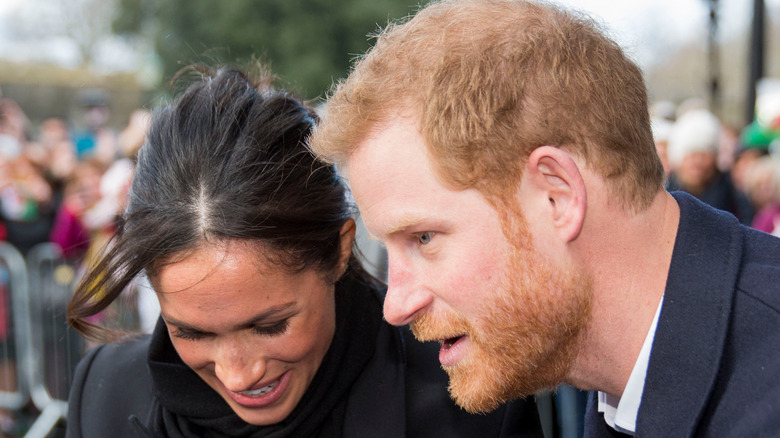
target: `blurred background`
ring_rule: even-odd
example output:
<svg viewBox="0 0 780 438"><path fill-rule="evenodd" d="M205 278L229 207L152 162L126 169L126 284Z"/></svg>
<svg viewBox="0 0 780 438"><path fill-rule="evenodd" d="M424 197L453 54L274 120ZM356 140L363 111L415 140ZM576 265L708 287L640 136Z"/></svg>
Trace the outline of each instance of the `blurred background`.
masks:
<svg viewBox="0 0 780 438"><path fill-rule="evenodd" d="M324 101L332 84L347 74L351 62L370 47L370 35L388 22L415 13L419 3L410 0L9 0L0 0L0 436L63 436L66 401L74 365L90 346L65 326L65 309L75 283L104 247L122 212L138 151L149 122L149 110L171 95L170 80L182 67L195 63L245 65L260 59L280 77L280 85L317 104ZM557 0L564 5L594 17L643 69L649 89L653 134L666 171L668 190L685 190L713 206L731 212L743 223L780 237L780 0ZM129 330L150 331L160 312L152 289L142 278L94 321ZM563 385L557 392L537 396L548 438L581 437L584 393ZM386 275L384 249L375 245L363 247L378 278Z"/></svg>
<svg viewBox="0 0 780 438"><path fill-rule="evenodd" d="M267 61L289 88L308 98L322 98L334 80L345 75L351 60L370 45L366 35L375 31L379 25L415 12L418 3L411 0L232 0L224 3L205 0L0 0L0 84L4 96L19 103L34 126L49 117L77 118L78 104L74 91L85 88L104 88L111 98L109 126L122 128L134 108L151 105L164 91L166 82L180 67L194 62L239 61L256 57ZM745 123L750 82L751 50L754 46L754 11L761 5L763 76L780 75L780 48L776 45L780 0L635 0L619 2L607 0L562 0L566 4L596 17L645 70L652 99L679 102L692 96L711 98L713 81L717 81L716 112L730 123Z"/></svg>

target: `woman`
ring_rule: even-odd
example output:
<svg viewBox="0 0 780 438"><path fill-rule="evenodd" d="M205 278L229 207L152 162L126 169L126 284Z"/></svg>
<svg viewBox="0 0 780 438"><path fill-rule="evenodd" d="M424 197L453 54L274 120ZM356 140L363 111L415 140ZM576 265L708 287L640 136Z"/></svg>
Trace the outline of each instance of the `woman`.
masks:
<svg viewBox="0 0 780 438"><path fill-rule="evenodd" d="M84 320L108 306L133 278L144 272L157 292L162 316L151 337L104 346L90 352L78 366L69 402L68 435L73 437L120 436L189 437L314 437L541 436L534 404L521 402L486 416L469 416L457 408L446 395L446 375L434 365L436 350L416 343L403 332L382 322L380 285L364 271L352 252L355 229L342 182L331 167L314 159L303 144L317 116L299 101L270 87L268 79L253 83L239 71L222 71L190 86L172 105L156 111L147 140L141 151L123 222L102 261L83 279L70 304L69 318L73 326L89 337L107 334Z"/></svg>

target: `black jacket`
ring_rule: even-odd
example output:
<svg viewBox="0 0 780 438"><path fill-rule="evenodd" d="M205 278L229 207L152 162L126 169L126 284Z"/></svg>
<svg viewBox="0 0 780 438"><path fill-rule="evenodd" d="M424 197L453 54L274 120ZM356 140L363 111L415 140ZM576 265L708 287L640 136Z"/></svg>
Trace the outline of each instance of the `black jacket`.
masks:
<svg viewBox="0 0 780 438"><path fill-rule="evenodd" d="M509 404L488 415L470 415L456 406L447 393L447 377L438 364L438 346L431 344L422 344L413 339L408 329L394 327L382 322L376 341L376 349L374 355L350 390L344 421L344 436L357 438L444 437L543 437L535 402L520 400ZM67 424L67 436L73 438L112 437L119 438L144 436L134 421L148 426L153 406L157 403L147 361L150 337L146 336L138 340L100 346L90 351L78 365L71 391Z"/></svg>

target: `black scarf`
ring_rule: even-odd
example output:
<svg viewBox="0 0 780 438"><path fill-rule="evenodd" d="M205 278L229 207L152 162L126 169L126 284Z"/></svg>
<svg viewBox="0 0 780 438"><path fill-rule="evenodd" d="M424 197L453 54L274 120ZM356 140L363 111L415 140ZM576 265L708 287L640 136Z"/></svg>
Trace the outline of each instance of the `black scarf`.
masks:
<svg viewBox="0 0 780 438"><path fill-rule="evenodd" d="M333 341L308 389L297 406L286 419L279 423L267 426L250 425L239 418L224 400L181 360L172 345L164 323L160 319L152 336L148 361L158 402L152 410L152 417L148 422L151 431L136 418L131 418L139 436L180 438L185 437L249 437L253 438L314 437L320 438L341 437L349 390L373 355L381 318L381 302L373 288L343 278L336 284L336 329Z"/></svg>

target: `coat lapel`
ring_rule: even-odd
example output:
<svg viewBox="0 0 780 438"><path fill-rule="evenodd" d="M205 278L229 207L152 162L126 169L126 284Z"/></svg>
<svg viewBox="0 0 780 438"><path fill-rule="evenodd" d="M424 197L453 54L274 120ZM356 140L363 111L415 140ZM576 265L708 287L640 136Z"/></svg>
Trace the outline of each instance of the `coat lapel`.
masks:
<svg viewBox="0 0 780 438"><path fill-rule="evenodd" d="M742 234L738 229L738 222L731 215L713 210L686 194L674 193L681 210L680 224L677 235L661 313L651 353L643 396L637 419L637 436L653 437L668 436L682 437L693 436L709 399L717 377L726 337L742 251Z"/></svg>

